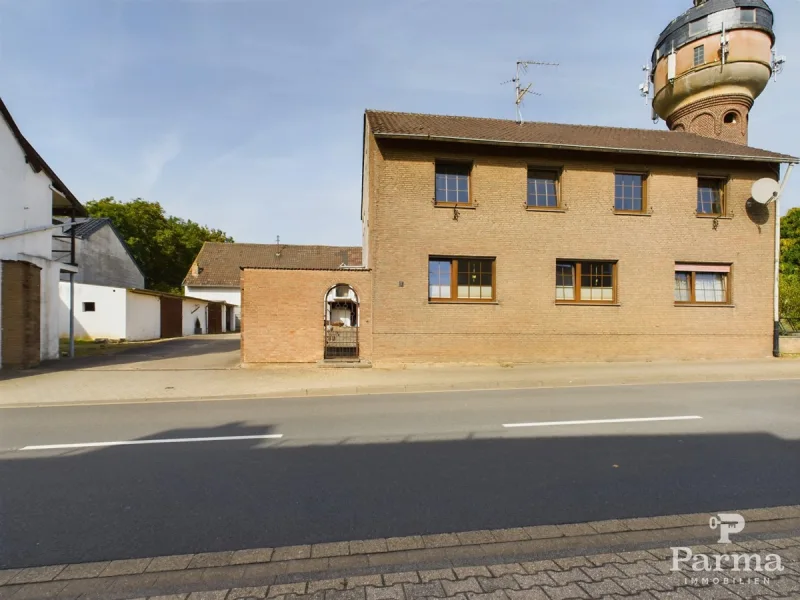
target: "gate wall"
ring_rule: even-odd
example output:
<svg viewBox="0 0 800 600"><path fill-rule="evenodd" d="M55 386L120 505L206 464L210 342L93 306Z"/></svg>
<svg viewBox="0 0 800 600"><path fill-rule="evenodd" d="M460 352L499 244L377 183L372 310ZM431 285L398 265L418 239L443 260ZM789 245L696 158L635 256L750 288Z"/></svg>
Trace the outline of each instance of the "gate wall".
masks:
<svg viewBox="0 0 800 600"><path fill-rule="evenodd" d="M0 357L3 367L30 368L39 364L41 355L41 269L34 264L22 261L2 261L0 292L0 325L2 329Z"/></svg>
<svg viewBox="0 0 800 600"><path fill-rule="evenodd" d="M244 269L242 276L242 363L314 363L323 359L324 341L324 304L326 293L335 284L348 284L355 290L360 304L358 337L360 360L370 360L372 353L372 272L367 270L310 270Z"/></svg>

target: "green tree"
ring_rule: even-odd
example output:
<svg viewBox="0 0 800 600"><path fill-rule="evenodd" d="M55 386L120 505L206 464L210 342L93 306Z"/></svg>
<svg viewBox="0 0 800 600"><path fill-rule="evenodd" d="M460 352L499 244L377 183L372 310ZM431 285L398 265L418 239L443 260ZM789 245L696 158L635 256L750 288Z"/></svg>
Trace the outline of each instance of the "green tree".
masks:
<svg viewBox="0 0 800 600"><path fill-rule="evenodd" d="M787 212L786 216L782 217L780 226L781 230L781 273L788 275L800 275L800 208L792 208Z"/></svg>
<svg viewBox="0 0 800 600"><path fill-rule="evenodd" d="M197 254L205 241L224 242L233 242L233 239L220 230L208 228L192 221L167 215L159 203L146 201L140 198L125 202L116 201L113 196L86 203L86 207L91 217L109 218L128 244L134 257L145 274L147 288L161 291L180 292L182 281Z"/></svg>

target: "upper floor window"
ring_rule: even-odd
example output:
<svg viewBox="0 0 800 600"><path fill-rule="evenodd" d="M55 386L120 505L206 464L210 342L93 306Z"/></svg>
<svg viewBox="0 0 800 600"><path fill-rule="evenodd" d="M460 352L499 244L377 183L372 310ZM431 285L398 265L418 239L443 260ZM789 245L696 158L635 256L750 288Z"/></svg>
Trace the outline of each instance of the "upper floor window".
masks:
<svg viewBox="0 0 800 600"><path fill-rule="evenodd" d="M730 265L696 265L679 263L675 265L675 285L674 298L676 303L719 304L730 304L730 287L729 283Z"/></svg>
<svg viewBox="0 0 800 600"><path fill-rule="evenodd" d="M429 301L454 301L452 300L483 302L495 300L495 258L429 258Z"/></svg>
<svg viewBox="0 0 800 600"><path fill-rule="evenodd" d="M703 44L694 48L694 66L699 66L705 64L705 49Z"/></svg>
<svg viewBox="0 0 800 600"><path fill-rule="evenodd" d="M556 261L556 302L584 302L613 303L615 299L615 281L616 263L607 261L599 262L577 261Z"/></svg>
<svg viewBox="0 0 800 600"><path fill-rule="evenodd" d="M699 35L707 30L707 16L689 23L689 36Z"/></svg>
<svg viewBox="0 0 800 600"><path fill-rule="evenodd" d="M756 10L752 8L740 8L740 23L756 23Z"/></svg>
<svg viewBox="0 0 800 600"><path fill-rule="evenodd" d="M698 178L697 207L697 214L704 215L723 215L725 208L725 179L721 178L705 177Z"/></svg>
<svg viewBox="0 0 800 600"><path fill-rule="evenodd" d="M469 189L469 181L471 166L465 163L452 163L436 162L435 189L435 201L439 204L470 204Z"/></svg>
<svg viewBox="0 0 800 600"><path fill-rule="evenodd" d="M527 197L527 206L541 208L556 208L559 206L558 193L558 173L554 171L528 169Z"/></svg>
<svg viewBox="0 0 800 600"><path fill-rule="evenodd" d="M644 212L646 203L645 191L646 187L646 177L644 174L628 173L616 173L615 178L615 211L620 212Z"/></svg>

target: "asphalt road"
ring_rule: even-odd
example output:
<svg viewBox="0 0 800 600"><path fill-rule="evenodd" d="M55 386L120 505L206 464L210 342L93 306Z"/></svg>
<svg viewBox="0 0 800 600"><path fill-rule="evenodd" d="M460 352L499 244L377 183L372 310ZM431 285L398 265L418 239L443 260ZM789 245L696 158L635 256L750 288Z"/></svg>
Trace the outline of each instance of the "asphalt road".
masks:
<svg viewBox="0 0 800 600"><path fill-rule="evenodd" d="M800 503L800 380L781 381L407 394L320 398L0 409L0 567L5 568L332 541L762 507ZM76 447L37 448L72 444Z"/></svg>

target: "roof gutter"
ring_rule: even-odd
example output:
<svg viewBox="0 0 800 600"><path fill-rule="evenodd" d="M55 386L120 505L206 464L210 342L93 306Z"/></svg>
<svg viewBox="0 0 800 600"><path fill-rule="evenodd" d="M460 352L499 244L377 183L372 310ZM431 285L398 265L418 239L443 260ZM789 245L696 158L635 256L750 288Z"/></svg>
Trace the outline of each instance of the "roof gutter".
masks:
<svg viewBox="0 0 800 600"><path fill-rule="evenodd" d="M739 156L712 154L692 152L668 151L608 147L567 144L549 144L533 142L516 142L505 140L484 139L446 136L434 136L427 134L386 133L372 133L376 138L399 139L417 139L431 141L466 143L500 146L525 147L530 147L546 149L561 149L585 151L593 151L609 153L626 153L669 156L748 161L771 163L790 164L800 163L800 159L789 156L771 158L752 156Z"/></svg>

